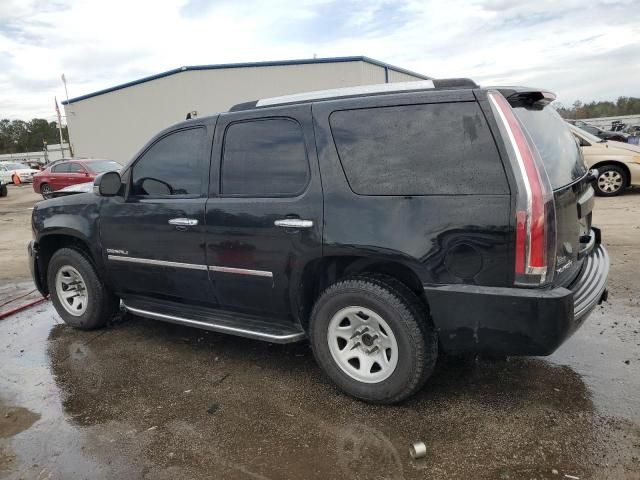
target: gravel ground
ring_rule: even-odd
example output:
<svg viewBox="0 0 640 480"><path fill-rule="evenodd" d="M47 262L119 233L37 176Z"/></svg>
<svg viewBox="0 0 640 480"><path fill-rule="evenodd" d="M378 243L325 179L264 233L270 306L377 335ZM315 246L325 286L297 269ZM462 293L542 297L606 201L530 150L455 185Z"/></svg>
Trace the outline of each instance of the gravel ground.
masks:
<svg viewBox="0 0 640 480"><path fill-rule="evenodd" d="M640 191L630 192L619 198L597 199L594 223L603 228L603 238L611 256L610 297L554 355L544 358L511 358L501 361L443 357L422 393L398 406L373 406L358 402L336 391L321 374L306 343L278 346L127 316L105 329L87 333L65 327L49 302L0 321L0 478L18 479L119 478L331 479L460 478L489 479L640 479L640 275L638 265L640 238ZM33 287L18 281L28 275L24 246L29 238L28 215L35 196L23 188L10 190L11 203L0 203L1 249L0 303ZM427 458L411 461L407 447L417 439L427 443Z"/></svg>

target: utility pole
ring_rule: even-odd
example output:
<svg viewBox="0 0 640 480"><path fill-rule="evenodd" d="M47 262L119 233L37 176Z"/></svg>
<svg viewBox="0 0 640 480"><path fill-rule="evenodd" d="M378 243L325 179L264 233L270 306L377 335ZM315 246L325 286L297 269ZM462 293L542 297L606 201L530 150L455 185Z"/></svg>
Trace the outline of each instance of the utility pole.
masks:
<svg viewBox="0 0 640 480"><path fill-rule="evenodd" d="M67 107L69 104L69 98L68 94L67 87L66 77L64 73L61 75L61 79L64 85L65 90L66 102ZM73 157L73 149L70 137L69 127L68 124L68 120L67 122L67 136L69 144L70 156Z"/></svg>
<svg viewBox="0 0 640 480"><path fill-rule="evenodd" d="M64 151L63 140L62 129L61 116L59 108L57 101L57 97L54 97L55 102L55 106L58 122L58 126L60 142L60 145L62 157L64 157Z"/></svg>
<svg viewBox="0 0 640 480"><path fill-rule="evenodd" d="M44 163L45 167L49 162L48 155L48 143L46 139L43 139L43 145L44 159Z"/></svg>

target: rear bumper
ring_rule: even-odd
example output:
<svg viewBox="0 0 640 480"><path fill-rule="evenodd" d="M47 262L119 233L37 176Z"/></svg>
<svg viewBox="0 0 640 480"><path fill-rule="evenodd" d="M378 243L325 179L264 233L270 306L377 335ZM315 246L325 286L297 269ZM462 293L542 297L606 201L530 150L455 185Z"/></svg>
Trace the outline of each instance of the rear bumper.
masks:
<svg viewBox="0 0 640 480"><path fill-rule="evenodd" d="M580 274L568 288L561 287L545 290L473 286L465 285L424 286L434 323L438 331L441 345L444 350L451 353L482 352L512 355L550 355L579 328L592 310L607 297L606 285L609 269L609 258L604 246L597 245L585 259Z"/></svg>

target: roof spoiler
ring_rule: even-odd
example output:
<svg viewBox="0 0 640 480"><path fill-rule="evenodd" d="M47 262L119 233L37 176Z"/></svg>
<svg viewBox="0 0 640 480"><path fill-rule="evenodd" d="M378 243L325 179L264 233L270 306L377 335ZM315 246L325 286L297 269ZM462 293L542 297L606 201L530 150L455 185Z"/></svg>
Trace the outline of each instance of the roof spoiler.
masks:
<svg viewBox="0 0 640 480"><path fill-rule="evenodd" d="M522 107L536 109L541 109L556 100L556 95L552 92L540 89L521 87L496 87L495 90L498 90L508 101L512 107Z"/></svg>

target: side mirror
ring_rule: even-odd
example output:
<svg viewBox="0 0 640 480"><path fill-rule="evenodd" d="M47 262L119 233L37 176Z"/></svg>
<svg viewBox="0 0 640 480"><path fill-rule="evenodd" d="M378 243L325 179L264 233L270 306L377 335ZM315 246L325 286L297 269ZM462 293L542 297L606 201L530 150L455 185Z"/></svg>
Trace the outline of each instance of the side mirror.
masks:
<svg viewBox="0 0 640 480"><path fill-rule="evenodd" d="M118 194L122 185L122 181L118 172L114 171L110 171L101 174L96 177L94 181L94 193L101 196L114 196Z"/></svg>

